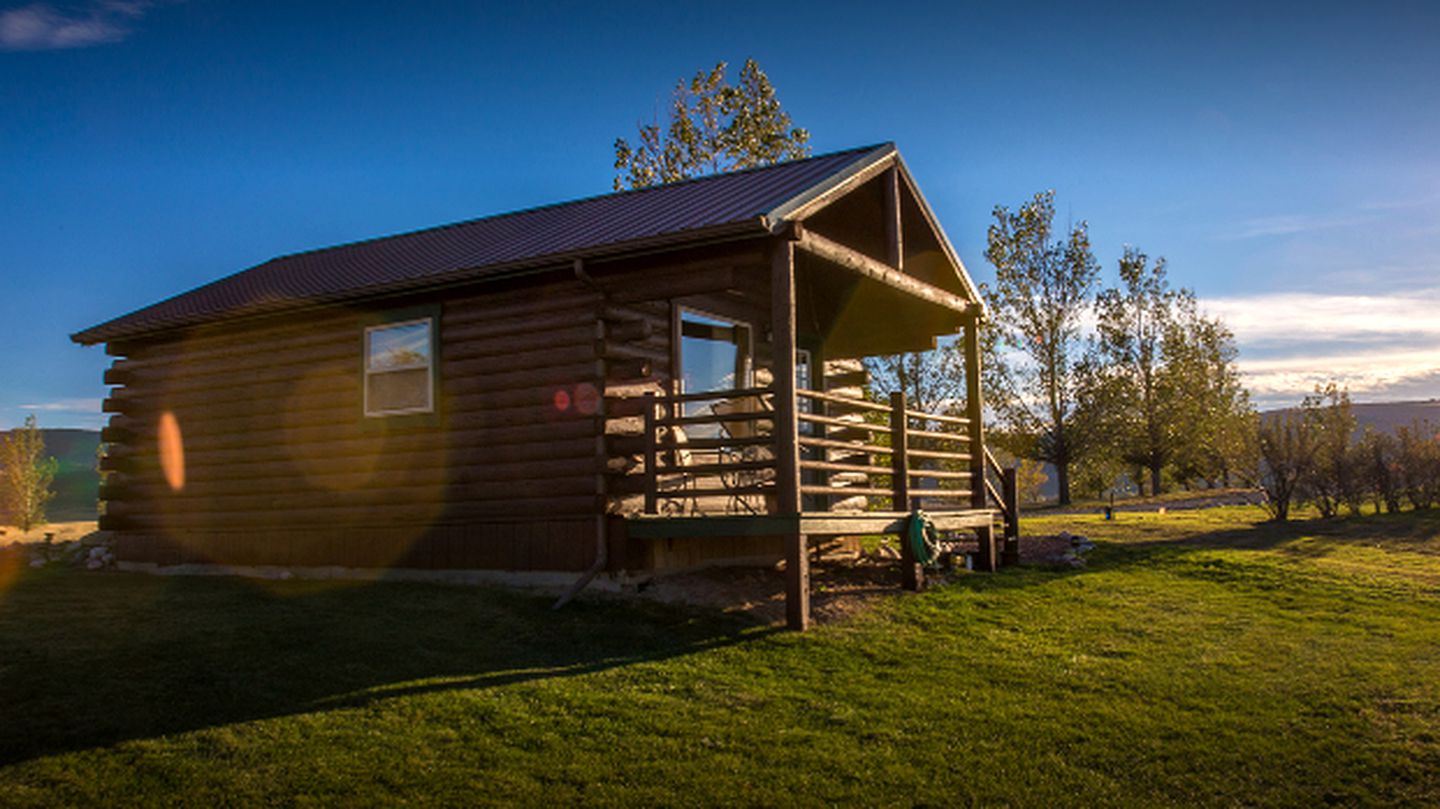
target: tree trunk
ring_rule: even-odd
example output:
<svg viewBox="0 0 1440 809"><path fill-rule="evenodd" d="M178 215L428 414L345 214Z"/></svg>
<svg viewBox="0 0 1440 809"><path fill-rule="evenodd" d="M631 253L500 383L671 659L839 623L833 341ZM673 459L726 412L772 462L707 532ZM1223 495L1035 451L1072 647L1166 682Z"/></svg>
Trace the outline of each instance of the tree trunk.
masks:
<svg viewBox="0 0 1440 809"><path fill-rule="evenodd" d="M1161 491L1161 476L1162 470L1160 464L1155 464L1150 467L1151 488L1152 496L1160 495Z"/></svg>
<svg viewBox="0 0 1440 809"><path fill-rule="evenodd" d="M1062 506L1070 505L1071 498L1068 462L1055 463L1057 475L1058 491L1058 504Z"/></svg>

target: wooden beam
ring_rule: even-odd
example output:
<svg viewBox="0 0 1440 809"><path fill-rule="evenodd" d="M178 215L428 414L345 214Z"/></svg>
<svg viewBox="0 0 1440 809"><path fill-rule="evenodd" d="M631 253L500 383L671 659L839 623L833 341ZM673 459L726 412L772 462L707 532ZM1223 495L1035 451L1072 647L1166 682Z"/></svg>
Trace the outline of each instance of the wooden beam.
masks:
<svg viewBox="0 0 1440 809"><path fill-rule="evenodd" d="M810 578L808 544L808 538L805 534L793 533L786 535L786 583L787 587L786 602L787 625L789 629L797 631L806 631L810 623Z"/></svg>
<svg viewBox="0 0 1440 809"><path fill-rule="evenodd" d="M899 271L904 273L904 252L899 183L899 172L897 167L893 166L883 175L884 215L886 231L887 258L889 265Z"/></svg>
<svg viewBox="0 0 1440 809"><path fill-rule="evenodd" d="M774 245L771 272L772 304L772 339L774 390L773 404L776 453L778 510L783 514L799 513L799 451L796 413L798 406L795 382L796 360L796 302L794 260L794 243L785 239L777 239Z"/></svg>
<svg viewBox="0 0 1440 809"><path fill-rule="evenodd" d="M780 515L800 514L800 483L796 380L796 301L793 242L785 237L774 241L771 265L771 316L774 388L777 505ZM796 531L785 534L787 624L791 630L803 631L808 628L810 617L808 540L805 534Z"/></svg>
<svg viewBox="0 0 1440 809"><path fill-rule="evenodd" d="M910 511L910 497L908 458L908 425L906 397L904 391L894 391L890 395L891 409L890 419L892 454L892 508L898 511ZM899 537L901 554L902 586L905 590L918 591L924 588L924 574L921 566L916 559L913 546L909 542L908 531L902 531Z"/></svg>
<svg viewBox="0 0 1440 809"><path fill-rule="evenodd" d="M795 244L800 249L904 293L940 307L959 313L978 312L978 307L960 297L919 280L865 254L805 229Z"/></svg>
<svg viewBox="0 0 1440 809"><path fill-rule="evenodd" d="M1015 565L1020 562L1019 539L1019 513L1018 470L1013 466L1004 470L1002 486L1003 498L1006 505L1002 562L1006 565Z"/></svg>
<svg viewBox="0 0 1440 809"><path fill-rule="evenodd" d="M995 530L993 523L980 526L975 529L979 543L978 553L975 565L976 570L986 572L996 572L998 565Z"/></svg>
<svg viewBox="0 0 1440 809"><path fill-rule="evenodd" d="M966 318L964 325L964 335L966 402L971 458L970 465L972 481L972 508L982 509L986 507L985 476L985 450L983 420L983 403L981 379L981 365L978 316L972 315Z"/></svg>

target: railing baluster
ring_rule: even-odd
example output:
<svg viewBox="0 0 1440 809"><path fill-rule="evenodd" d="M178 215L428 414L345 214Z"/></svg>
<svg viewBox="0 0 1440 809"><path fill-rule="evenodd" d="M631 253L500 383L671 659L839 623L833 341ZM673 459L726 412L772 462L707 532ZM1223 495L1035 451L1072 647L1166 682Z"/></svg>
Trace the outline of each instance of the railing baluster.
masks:
<svg viewBox="0 0 1440 809"><path fill-rule="evenodd" d="M658 514L658 460L656 426L656 394L647 391L644 395L644 479L644 509L646 514Z"/></svg>
<svg viewBox="0 0 1440 809"><path fill-rule="evenodd" d="M1018 469L1013 467L1004 470L1002 481L1004 500L1003 508L1006 521L1006 528L1003 543L1002 562L1007 565L1018 564L1020 560L1019 553L1019 509L1018 486Z"/></svg>
<svg viewBox="0 0 1440 809"><path fill-rule="evenodd" d="M910 511L909 496L908 432L908 421L906 413L906 398L903 390L891 393L891 406L890 425L893 489L892 508L897 511Z"/></svg>

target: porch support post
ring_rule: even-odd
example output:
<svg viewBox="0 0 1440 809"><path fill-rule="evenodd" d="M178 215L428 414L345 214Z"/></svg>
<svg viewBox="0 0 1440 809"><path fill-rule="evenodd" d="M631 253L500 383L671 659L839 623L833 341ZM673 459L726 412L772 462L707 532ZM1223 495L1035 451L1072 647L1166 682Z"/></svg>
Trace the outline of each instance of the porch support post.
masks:
<svg viewBox="0 0 1440 809"><path fill-rule="evenodd" d="M796 412L798 404L795 385L796 359L796 304L793 242L783 236L775 242L771 258L771 335L773 366L777 505L780 515L797 515L800 511L799 449ZM790 629L804 631L810 622L808 538L798 531L785 537L787 623Z"/></svg>
<svg viewBox="0 0 1440 809"><path fill-rule="evenodd" d="M775 244L771 265L772 307L772 339L777 491L779 513L788 515L799 513L799 459L796 415L798 407L795 383L796 361L796 304L793 242L781 239Z"/></svg>
<svg viewBox="0 0 1440 809"><path fill-rule="evenodd" d="M808 537L804 534L796 533L785 536L786 572L786 607L787 627L792 630L803 631L808 629L810 621L810 563L808 551Z"/></svg>
<svg viewBox="0 0 1440 809"><path fill-rule="evenodd" d="M986 453L983 424L983 407L978 315L969 312L965 317L963 335L965 356L966 416L969 421L971 506L975 509L987 509L986 464ZM996 571L998 562L994 522L976 529L979 547L977 569L990 572Z"/></svg>
<svg viewBox="0 0 1440 809"><path fill-rule="evenodd" d="M1020 561L1019 538L1019 514L1018 469L1012 466L1004 470L1003 476L1002 495L1005 502L1005 529L1003 543L1002 564L1007 565L1017 565Z"/></svg>
<svg viewBox="0 0 1440 809"><path fill-rule="evenodd" d="M971 506L976 509L987 508L987 497L985 483L985 447L983 421L983 407L978 319L973 313L965 316L963 336L965 357L966 415L969 423Z"/></svg>
<svg viewBox="0 0 1440 809"><path fill-rule="evenodd" d="M908 418L905 411L907 406L906 394L901 390L890 393L891 417L892 483L893 487L892 502L893 509L898 512L911 512L909 489L908 436ZM917 560L907 532L903 529L899 536L902 574L902 588L911 591L919 591L925 587L924 570Z"/></svg>
<svg viewBox="0 0 1440 809"><path fill-rule="evenodd" d="M976 528L979 548L976 563L976 570L987 572L995 572L998 567L996 535L993 522Z"/></svg>

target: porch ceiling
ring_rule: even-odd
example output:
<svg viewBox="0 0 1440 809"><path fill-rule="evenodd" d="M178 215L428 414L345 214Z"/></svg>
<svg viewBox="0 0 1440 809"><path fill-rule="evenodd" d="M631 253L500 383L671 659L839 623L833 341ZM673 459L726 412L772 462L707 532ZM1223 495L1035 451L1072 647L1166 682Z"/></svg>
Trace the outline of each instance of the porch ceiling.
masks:
<svg viewBox="0 0 1440 809"><path fill-rule="evenodd" d="M937 338L955 334L974 310L973 305L909 277L897 285L893 276L864 272L803 250L796 252L797 322L800 331L819 340L826 358L854 358L935 348ZM932 296L916 295L916 286L934 291Z"/></svg>

